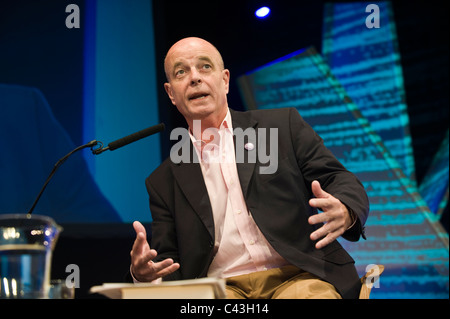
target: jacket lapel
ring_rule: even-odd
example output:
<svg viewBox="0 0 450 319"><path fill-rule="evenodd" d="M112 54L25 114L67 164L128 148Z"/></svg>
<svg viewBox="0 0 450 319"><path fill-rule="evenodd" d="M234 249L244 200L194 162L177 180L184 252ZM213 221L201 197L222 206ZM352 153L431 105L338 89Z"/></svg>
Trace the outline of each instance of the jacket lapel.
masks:
<svg viewBox="0 0 450 319"><path fill-rule="evenodd" d="M191 154L190 158L196 160L189 163L181 163L173 165L173 174L178 184L184 195L194 210L199 216L213 239L214 237L214 221L210 201L200 166L198 162L197 155L189 139L190 150Z"/></svg>
<svg viewBox="0 0 450 319"><path fill-rule="evenodd" d="M242 144L247 145L253 145L253 149L248 149L244 147L244 149L240 149L241 145L236 144L236 133L233 137L234 141L236 158L237 169L244 198L247 198L247 192L250 181L254 172L255 167L256 163L257 153L254 155L253 160L248 161L250 155L253 155L249 152L257 152L257 143L258 139L256 125L257 127L257 121L250 117L250 113L237 112L230 109L232 120L233 126L233 130L240 128L244 131L249 128L253 131L248 134L248 139ZM240 163L238 159L239 152L244 153L244 162Z"/></svg>

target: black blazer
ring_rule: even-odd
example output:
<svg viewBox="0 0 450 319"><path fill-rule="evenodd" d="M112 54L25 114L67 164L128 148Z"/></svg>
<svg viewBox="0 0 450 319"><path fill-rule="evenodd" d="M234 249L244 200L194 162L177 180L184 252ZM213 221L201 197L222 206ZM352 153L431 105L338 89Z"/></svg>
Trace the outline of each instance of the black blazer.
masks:
<svg viewBox="0 0 450 319"><path fill-rule="evenodd" d="M369 205L367 196L362 185L354 175L346 170L323 144L322 140L301 117L296 109L292 108L238 112L231 110L233 129L260 128L278 128L278 170L272 174L260 174L259 169L268 165L257 160L253 162L237 163L237 168L244 197L249 210L259 228L273 248L289 262L333 284L344 298L357 298L361 285L352 258L337 241L319 250L314 247L315 243L308 237L318 226L308 224L308 217L318 212L309 206L308 201L312 196L311 186L312 180L318 180L324 190L340 200L358 216L358 223L344 234L344 238L355 241L363 234L363 227L368 215ZM146 180L146 185L149 195L152 218L152 230L151 247L158 252L157 261L167 258L171 258L180 263L180 269L163 279L172 280L205 277L213 258L214 238L214 222L210 202L199 163L174 163L168 157ZM261 137L256 133L256 141L250 141L257 147ZM197 156L190 142L191 157Z"/></svg>

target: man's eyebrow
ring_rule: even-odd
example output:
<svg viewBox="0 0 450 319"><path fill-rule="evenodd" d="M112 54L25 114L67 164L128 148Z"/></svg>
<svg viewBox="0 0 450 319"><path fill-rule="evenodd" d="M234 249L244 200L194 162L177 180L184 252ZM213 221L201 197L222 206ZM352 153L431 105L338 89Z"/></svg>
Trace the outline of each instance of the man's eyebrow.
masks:
<svg viewBox="0 0 450 319"><path fill-rule="evenodd" d="M210 64L214 67L215 65L211 58L207 56L200 56L199 55L198 60L206 62ZM177 61L179 62L175 62L172 68L172 72L173 71L177 70L177 68L182 67L186 64L182 61Z"/></svg>
<svg viewBox="0 0 450 319"><path fill-rule="evenodd" d="M201 56L200 55L199 60L205 61L213 65L214 65L213 61L207 56Z"/></svg>
<svg viewBox="0 0 450 319"><path fill-rule="evenodd" d="M176 62L173 67L174 70L179 67L184 65L184 63L182 62Z"/></svg>

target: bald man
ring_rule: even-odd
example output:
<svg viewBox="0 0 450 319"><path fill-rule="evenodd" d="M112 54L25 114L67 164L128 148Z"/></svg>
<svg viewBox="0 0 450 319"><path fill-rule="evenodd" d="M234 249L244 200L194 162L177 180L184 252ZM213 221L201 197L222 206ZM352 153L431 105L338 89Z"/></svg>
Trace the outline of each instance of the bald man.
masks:
<svg viewBox="0 0 450 319"><path fill-rule="evenodd" d="M346 170L324 145L322 140L293 108L237 112L228 107L227 96L229 88L230 75L219 52L211 43L199 38L185 38L174 44L167 53L164 63L167 80L164 87L172 103L184 117L189 127L188 147L180 150L192 153L179 163L168 157L146 180L153 220L151 245L147 242L146 229L137 220L133 225L137 234L131 253L131 274L136 282L189 279L208 276L226 278L226 290L228 298L357 298L361 285L352 258L336 240L340 236L354 242L364 235L364 226L369 210L368 198L362 185L352 173ZM260 149L275 150L276 170L269 173ZM248 133L246 144L238 142L243 131Z"/></svg>

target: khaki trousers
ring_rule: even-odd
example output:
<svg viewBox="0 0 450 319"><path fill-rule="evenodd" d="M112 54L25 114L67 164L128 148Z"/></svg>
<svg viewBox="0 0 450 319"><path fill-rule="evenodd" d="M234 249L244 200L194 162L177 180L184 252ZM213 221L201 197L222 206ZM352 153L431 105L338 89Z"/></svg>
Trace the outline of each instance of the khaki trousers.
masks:
<svg viewBox="0 0 450 319"><path fill-rule="evenodd" d="M227 278L226 279L226 289L227 299L343 299L333 285L313 275L294 266L286 266L278 268Z"/></svg>

